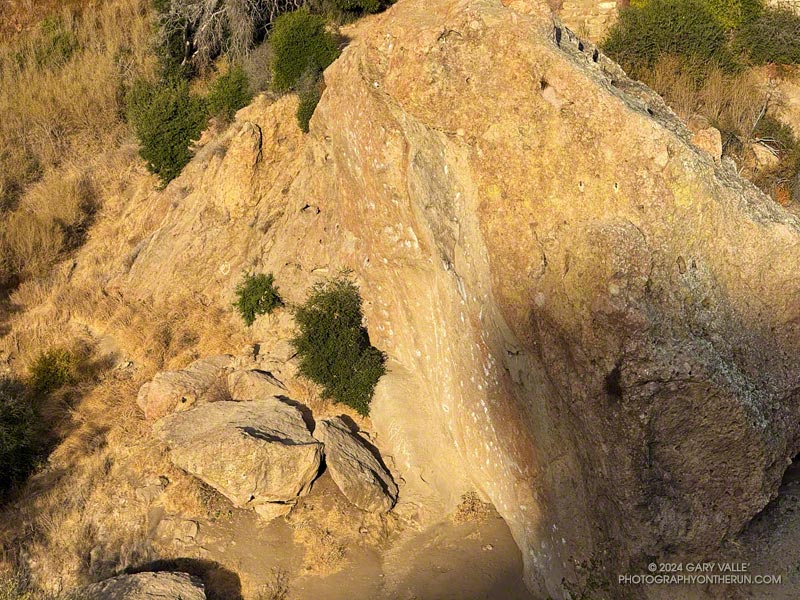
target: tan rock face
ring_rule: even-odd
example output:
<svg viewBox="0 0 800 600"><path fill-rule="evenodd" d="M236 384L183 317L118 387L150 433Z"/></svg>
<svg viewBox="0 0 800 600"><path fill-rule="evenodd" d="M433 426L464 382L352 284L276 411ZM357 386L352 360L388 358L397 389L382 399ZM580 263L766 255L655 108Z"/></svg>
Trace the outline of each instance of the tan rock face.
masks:
<svg viewBox="0 0 800 600"><path fill-rule="evenodd" d="M235 506L252 508L270 502L287 503L308 492L319 469L322 455L322 445L311 436L299 410L274 398L268 398L249 402L220 402L203 405L191 410L166 416L154 425L154 433L169 446L171 459L176 466L199 478L227 497Z"/></svg>
<svg viewBox="0 0 800 600"><path fill-rule="evenodd" d="M557 38L545 3L520 0L506 7L489 1L406 0L348 30L352 42L325 74L326 89L305 139L296 132L291 98L268 107L260 100L241 113L228 138L234 150L248 121L262 131L262 158L255 163L203 153L165 193L187 195L173 205L127 272L111 283L123 292L167 302L174 294L192 293L227 307L244 267L273 271L287 302L299 302L313 282L349 267L361 288L371 341L390 355L389 373L379 384L372 410L373 424L407 484L396 509L423 517L452 510L463 491L477 486L508 522L524 556L528 583L540 596L565 597L562 580L576 581L575 563L594 560L599 574L614 584L618 573L639 572L649 557L677 560L713 554L723 540L743 527L773 496L789 459L800 450L798 331L800 307L800 223L793 217L691 142L691 134L654 94L625 76L605 58L582 50L565 32ZM613 590L613 597L643 598L647 591L630 587Z"/></svg>
<svg viewBox="0 0 800 600"><path fill-rule="evenodd" d="M713 158L718 161L721 160L723 148L722 147L722 139L720 131L709 124L707 120L703 118L694 118L689 120L687 126L692 134L691 142L698 148L707 152Z"/></svg>
<svg viewBox="0 0 800 600"><path fill-rule="evenodd" d="M232 399L238 401L249 401L268 398L273 396L285 394L286 390L285 386L278 380L269 373L257 370L238 370L228 374L228 388Z"/></svg>
<svg viewBox="0 0 800 600"><path fill-rule="evenodd" d="M324 443L326 464L334 481L350 502L363 510L371 512L388 512L393 507L398 495L398 489L391 476L360 440L355 437L340 417L318 421L314 436Z"/></svg>
<svg viewBox="0 0 800 600"><path fill-rule="evenodd" d="M187 410L198 404L231 399L227 391L226 375L234 360L229 354L198 359L180 371L166 371L157 374L152 381L143 385L137 397L137 403L144 413L147 419L157 419L171 412Z"/></svg>

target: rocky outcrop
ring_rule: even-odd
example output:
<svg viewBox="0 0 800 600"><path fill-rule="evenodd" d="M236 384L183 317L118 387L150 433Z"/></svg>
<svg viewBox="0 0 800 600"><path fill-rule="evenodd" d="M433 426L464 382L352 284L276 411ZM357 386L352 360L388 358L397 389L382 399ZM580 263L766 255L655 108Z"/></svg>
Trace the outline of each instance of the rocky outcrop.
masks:
<svg viewBox="0 0 800 600"><path fill-rule="evenodd" d="M391 476L370 451L350 430L341 417L317 421L314 436L324 443L326 465L335 483L351 503L364 510L372 512L387 512L393 507L398 495L398 489Z"/></svg>
<svg viewBox="0 0 800 600"><path fill-rule="evenodd" d="M275 398L267 398L248 402L217 402L166 416L154 424L154 433L169 446L171 460L176 466L197 477L227 497L236 507L255 508L262 514L275 514L275 507L258 508L269 503L289 504L308 492L319 470L323 446L310 435L299 410Z"/></svg>
<svg viewBox="0 0 800 600"><path fill-rule="evenodd" d="M143 385L137 397L137 403L144 413L147 419L157 419L171 412L187 410L200 403L213 402L230 399L226 383L226 376L233 363L233 356L223 355L204 358L193 362L184 369L177 371L169 371L158 373L152 381Z"/></svg>
<svg viewBox="0 0 800 600"><path fill-rule="evenodd" d="M481 0L405 0L347 30L350 44L325 74L326 87L305 139L295 130L293 100L285 97L269 107L263 98L241 113L225 142L237 146L246 122L257 122L264 139L257 164L204 150L165 193L166 214L129 267L108 284L122 293L168 303L180 294L192 294L225 308L245 267L273 272L287 303L300 302L312 283L348 267L361 289L371 342L389 354L389 372L376 391L371 420L410 490L395 510L453 510L464 491L477 488L505 517L523 553L529 587L542 597L565 598L583 563L611 585L614 598L643 598L655 591L615 585L619 573L639 573L648 560L675 561L712 555L774 496L789 459L800 451L800 326L800 222L729 168L692 144L692 134L650 89L627 79L618 67L554 25L547 3L529 0L500 3Z"/></svg>
<svg viewBox="0 0 800 600"><path fill-rule="evenodd" d="M273 397L274 396L282 395L286 393L286 387L270 373L257 370L237 370L232 372L228 376L228 388L231 398L236 401L249 401Z"/></svg>
<svg viewBox="0 0 800 600"><path fill-rule="evenodd" d="M192 600L205 600L204 586L199 580L185 573L153 572L148 572L131 575L123 575L81 588L68 595L67 600L158 600L169 599Z"/></svg>

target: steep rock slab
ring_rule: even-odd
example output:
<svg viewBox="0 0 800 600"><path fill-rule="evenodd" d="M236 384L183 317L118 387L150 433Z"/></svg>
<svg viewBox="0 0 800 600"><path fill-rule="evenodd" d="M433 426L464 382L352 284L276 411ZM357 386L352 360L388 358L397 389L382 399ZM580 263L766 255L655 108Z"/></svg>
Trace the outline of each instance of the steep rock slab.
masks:
<svg viewBox="0 0 800 600"><path fill-rule="evenodd" d="M185 573L155 572L148 572L131 575L124 575L116 577L78 589L67 596L67 600L161 600L165 599L198 600L205 600L204 586L199 580Z"/></svg>
<svg viewBox="0 0 800 600"><path fill-rule="evenodd" d="M226 401L203 405L188 411L168 415L155 423L153 432L169 446L171 459L175 465L200 479L224 495L237 507L253 508L269 502L287 503L308 492L312 482L318 472L322 456L322 445L311 436L299 411L274 397L250 402L234 402Z"/></svg>
<svg viewBox="0 0 800 600"><path fill-rule="evenodd" d="M581 575L575 565L591 562L613 587L619 573L639 573L653 556L669 563L709 555L753 517L775 493L788 460L800 450L800 365L795 348L800 347L800 222L691 142L691 133L653 93L554 24L544 1L405 0L347 30L351 43L325 74L326 88L304 139L287 130L294 112L287 98L268 109L259 103L244 112L263 129L265 163L255 168L203 153L170 188L196 190L170 208L127 274L114 283L131 295L149 295L165 303L178 294L198 294L227 307L240 271L249 265L273 272L290 302L301 302L310 283L348 267L360 285L371 341L390 355L392 368L380 385L372 410L373 424L421 507L447 511L469 487L479 487L508 522L524 556L528 584L540 595L562 598ZM656 592L632 587L613 589L613 597L641 598Z"/></svg>
<svg viewBox="0 0 800 600"><path fill-rule="evenodd" d="M158 373L152 381L143 385L137 396L137 403L144 413L147 419L157 419L171 412L187 410L200 403L230 400L226 384L226 375L234 360L230 354L203 358L193 362L184 369L177 371L169 371Z"/></svg>
<svg viewBox="0 0 800 600"><path fill-rule="evenodd" d="M318 421L314 434L325 446L326 464L334 481L343 493L355 506L370 512L388 512L393 507L398 495L398 489L390 475L367 448L353 434L340 417Z"/></svg>
<svg viewBox="0 0 800 600"><path fill-rule="evenodd" d="M227 378L228 390L232 399L236 401L250 401L268 398L286 393L286 387L270 373L257 370L237 370L230 373Z"/></svg>

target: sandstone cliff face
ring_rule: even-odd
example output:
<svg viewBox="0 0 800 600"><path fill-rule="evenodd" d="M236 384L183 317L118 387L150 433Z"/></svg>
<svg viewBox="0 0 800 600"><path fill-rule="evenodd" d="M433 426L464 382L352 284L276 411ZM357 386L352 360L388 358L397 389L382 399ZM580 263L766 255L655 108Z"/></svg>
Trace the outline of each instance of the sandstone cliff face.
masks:
<svg viewBox="0 0 800 600"><path fill-rule="evenodd" d="M243 111L223 142L207 146L162 196L163 219L109 285L124 294L166 301L183 294L226 307L243 268L271 270L288 301L299 301L315 280L348 267L361 287L372 343L387 352L391 362L373 403L373 423L404 480L397 509L425 521L450 510L464 490L476 485L506 518L524 555L528 584L538 594L564 597L563 579L580 584L582 562L615 582L617 573L641 573L650 559L707 555L744 526L771 499L790 460L800 449L799 367L795 352L800 340L800 223L732 171L689 143L691 135L659 98L554 27L546 3L445 0L404 0L382 15L368 18L349 31L350 45L325 74L326 89L306 137L296 130L290 97L268 106L262 98ZM614 596L642 597L643 591L625 588Z"/></svg>

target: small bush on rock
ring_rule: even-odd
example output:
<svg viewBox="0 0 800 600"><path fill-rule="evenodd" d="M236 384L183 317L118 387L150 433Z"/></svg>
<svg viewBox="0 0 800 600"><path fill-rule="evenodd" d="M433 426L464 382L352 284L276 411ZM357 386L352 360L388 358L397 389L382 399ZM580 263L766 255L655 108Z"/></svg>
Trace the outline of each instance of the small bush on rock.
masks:
<svg viewBox="0 0 800 600"><path fill-rule="evenodd" d="M336 38L326 30L325 19L319 15L312 14L305 10L299 10L279 16L276 20L270 38L273 53L272 60L273 87L280 92L294 88L304 75L310 71L321 72L335 60L339 53Z"/></svg>
<svg viewBox="0 0 800 600"><path fill-rule="evenodd" d="M242 282L237 286L236 291L237 300L234 304L245 322L248 326L252 325L257 316L271 313L275 308L284 305L274 284L273 273L253 275L246 274Z"/></svg>
<svg viewBox="0 0 800 600"><path fill-rule="evenodd" d="M354 13L376 13L386 6L386 4L380 0L333 0L334 7L340 11Z"/></svg>
<svg viewBox="0 0 800 600"><path fill-rule="evenodd" d="M300 358L299 373L322 387L324 397L351 407L363 415L368 415L370 402L377 382L385 372L385 355L370 343L367 330L363 325L362 302L358 289L354 283L344 276L314 286L305 304L296 309L295 318L299 332L292 342Z"/></svg>
<svg viewBox="0 0 800 600"><path fill-rule="evenodd" d="M164 185L179 175L185 165L190 161L192 154L189 148L191 142L197 140L207 121L205 107L202 100L190 94L187 82L176 80L156 83L140 80L133 85L127 96L127 116L141 144L140 153L150 171L158 175Z"/></svg>
<svg viewBox="0 0 800 600"><path fill-rule="evenodd" d="M252 97L249 87L248 77L244 69L238 65L232 67L228 72L218 77L211 85L206 101L209 115L217 116L227 121L232 121L236 111L244 107L251 101Z"/></svg>

